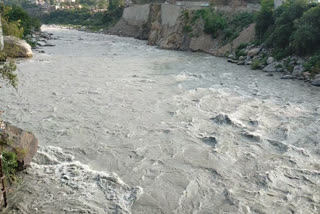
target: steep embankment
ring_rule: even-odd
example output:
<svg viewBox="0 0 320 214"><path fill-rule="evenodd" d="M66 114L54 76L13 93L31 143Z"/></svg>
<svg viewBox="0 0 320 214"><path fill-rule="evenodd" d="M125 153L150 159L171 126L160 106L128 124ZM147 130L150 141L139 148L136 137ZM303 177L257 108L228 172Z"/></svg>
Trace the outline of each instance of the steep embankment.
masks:
<svg viewBox="0 0 320 214"><path fill-rule="evenodd" d="M228 42L223 42L223 37L213 37L204 31L205 24L203 20L200 19L193 21L192 26L188 25L185 14L200 8L198 7L194 7L184 8L180 6L169 4L146 4L144 5L136 5L126 8L120 21L113 27L109 29L108 33L117 35L135 37L135 38L148 40L148 44L158 46L165 49L167 49L201 51L220 56L225 55L233 49L237 48L242 43L247 43L253 40L255 33L253 24L243 30L235 39Z"/></svg>

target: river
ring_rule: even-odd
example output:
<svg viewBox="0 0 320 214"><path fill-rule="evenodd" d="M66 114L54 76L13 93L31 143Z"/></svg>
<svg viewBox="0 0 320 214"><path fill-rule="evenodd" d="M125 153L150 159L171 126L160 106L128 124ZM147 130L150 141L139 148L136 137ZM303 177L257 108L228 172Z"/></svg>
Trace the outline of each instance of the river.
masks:
<svg viewBox="0 0 320 214"><path fill-rule="evenodd" d="M281 213L320 213L320 88L310 86L302 81L282 80L278 74L271 77L260 71L253 71L246 67L227 63L226 59L198 53L163 50L147 45L145 41L100 34L90 33L50 26L43 28L59 39L50 41L55 47L43 47L44 53L36 53L33 58L18 61L19 86L17 91L9 87L1 88L0 109L5 110L4 119L24 129L32 131L39 139L40 149L31 166L24 174L24 180L17 192L11 195L9 213L132 213L142 214L175 213L213 214L240 213Z"/></svg>

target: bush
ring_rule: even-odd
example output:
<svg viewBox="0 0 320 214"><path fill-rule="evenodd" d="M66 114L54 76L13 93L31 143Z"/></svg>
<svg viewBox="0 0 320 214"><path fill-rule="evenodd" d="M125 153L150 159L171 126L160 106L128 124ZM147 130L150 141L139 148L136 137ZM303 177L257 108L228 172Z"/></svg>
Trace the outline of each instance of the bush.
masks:
<svg viewBox="0 0 320 214"><path fill-rule="evenodd" d="M12 22L8 22L6 19L2 19L2 26L4 35L9 36L14 36L18 38L22 38L24 34L23 29L22 27L21 29L20 23L16 21Z"/></svg>
<svg viewBox="0 0 320 214"><path fill-rule="evenodd" d="M13 72L16 70L16 66L14 62L7 62L7 56L5 52L3 51L1 51L0 54L0 76L4 81L5 79L6 83L14 87L15 89L17 86L17 75ZM1 89L1 84L0 87Z"/></svg>
<svg viewBox="0 0 320 214"><path fill-rule="evenodd" d="M15 182L16 180L16 176L15 176L17 168L18 168L17 156L16 155L14 152L7 152L5 151L2 153L3 157L3 167L4 173L6 177L8 182L11 184Z"/></svg>
<svg viewBox="0 0 320 214"><path fill-rule="evenodd" d="M225 16L223 16L223 14L217 12L213 9L211 8L207 8L205 9L201 9L196 11L191 20L191 23L194 23L197 19L202 18L204 21L204 31L209 34L211 34L213 38L216 38L218 35L218 31L224 29L227 25L227 20Z"/></svg>
<svg viewBox="0 0 320 214"><path fill-rule="evenodd" d="M250 24L254 22L254 18L255 14L247 12L241 12L234 14L231 16L216 11L212 8L203 9L197 10L191 13L191 17L188 12L184 12L184 19L186 23L185 25L193 25L197 20L202 19L204 22L204 31L209 34L211 34L213 38L217 38L220 34L226 42L235 39L239 34L242 30Z"/></svg>
<svg viewBox="0 0 320 214"><path fill-rule="evenodd" d="M266 56L261 59L257 59L252 62L251 67L253 70L259 69L262 67L260 66L265 66L267 63L267 56Z"/></svg>
<svg viewBox="0 0 320 214"><path fill-rule="evenodd" d="M254 70L260 69L261 61L259 60L254 60L251 65L251 69Z"/></svg>
<svg viewBox="0 0 320 214"><path fill-rule="evenodd" d="M306 70L307 71L311 72L312 75L319 74L320 72L320 52L317 53L308 59L308 60L304 65L304 66Z"/></svg>
<svg viewBox="0 0 320 214"><path fill-rule="evenodd" d="M223 29L224 37L225 40L227 41L231 41L238 37L240 33L243 29L247 27L252 23L254 22L255 13L244 12L240 12L235 14L228 19L227 27Z"/></svg>
<svg viewBox="0 0 320 214"><path fill-rule="evenodd" d="M204 18L205 22L204 31L207 33L211 34L214 38L218 36L217 34L219 30L220 30L224 29L227 25L227 21L225 17L221 14L212 12L207 14L209 15Z"/></svg>
<svg viewBox="0 0 320 214"><path fill-rule="evenodd" d="M241 49L237 49L235 52L236 57L239 58L241 56L246 56L247 55L245 51Z"/></svg>
<svg viewBox="0 0 320 214"><path fill-rule="evenodd" d="M274 48L272 51L272 55L276 60L280 60L284 58L290 54L289 50L285 48L284 49L278 48Z"/></svg>
<svg viewBox="0 0 320 214"><path fill-rule="evenodd" d="M301 18L295 24L296 31L294 33L292 37L292 47L295 52L299 54L304 55L312 53L320 49L320 5L316 5L318 6L312 8L305 12Z"/></svg>

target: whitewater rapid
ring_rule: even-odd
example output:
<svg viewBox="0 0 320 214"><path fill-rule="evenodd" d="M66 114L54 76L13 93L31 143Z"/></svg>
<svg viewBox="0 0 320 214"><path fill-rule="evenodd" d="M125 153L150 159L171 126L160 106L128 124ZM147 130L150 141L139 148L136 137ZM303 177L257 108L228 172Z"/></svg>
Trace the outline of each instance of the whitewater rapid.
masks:
<svg viewBox="0 0 320 214"><path fill-rule="evenodd" d="M55 47L43 47L44 53L36 53L32 59L18 60L19 91L7 87L0 89L0 109L5 110L4 119L22 128L33 132L39 139L40 149L31 166L24 174L24 180L16 192L11 194L9 213L131 213L135 214L180 213L204 214L209 213L237 213L241 214L266 213L320 213L320 89L300 81L282 80L278 74L271 77L260 71L252 71L248 67L229 64L225 59L197 53L162 50L135 39L83 32L46 25L43 30L54 34L57 39L50 41Z"/></svg>

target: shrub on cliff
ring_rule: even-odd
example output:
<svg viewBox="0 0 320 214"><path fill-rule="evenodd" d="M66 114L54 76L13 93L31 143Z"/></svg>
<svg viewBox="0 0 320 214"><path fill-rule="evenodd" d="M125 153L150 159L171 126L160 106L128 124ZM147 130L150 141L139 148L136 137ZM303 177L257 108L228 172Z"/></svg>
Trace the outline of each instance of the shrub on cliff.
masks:
<svg viewBox="0 0 320 214"><path fill-rule="evenodd" d="M16 21L12 22L8 22L6 19L2 19L2 23L3 31L4 35L9 36L14 36L18 38L22 38L23 36L23 28L21 28L20 23Z"/></svg>
<svg viewBox="0 0 320 214"><path fill-rule="evenodd" d="M14 87L15 89L17 86L17 77L15 73L13 72L16 70L16 66L14 62L13 61L7 62L7 54L2 51L0 51L0 76L5 82L6 83ZM2 87L0 84L0 88Z"/></svg>
<svg viewBox="0 0 320 214"><path fill-rule="evenodd" d="M3 159L3 170L7 180L10 183L8 184L13 184L16 180L16 173L18 166L17 156L14 152L10 152L4 151L3 153L2 151Z"/></svg>
<svg viewBox="0 0 320 214"><path fill-rule="evenodd" d="M320 73L320 51L318 51L318 52L308 59L307 61L304 65L305 69L310 72L312 76L313 76Z"/></svg>
<svg viewBox="0 0 320 214"><path fill-rule="evenodd" d="M189 17L189 12L184 14L184 20L188 22L185 23L185 31L191 31L191 27L197 20L202 19L204 22L204 31L209 34L211 34L215 38L222 35L222 39L226 42L230 41L236 38L243 29L249 25L254 22L255 14L250 12L239 12L231 15L227 13L222 13L217 11L213 8L207 8L205 9L201 9L191 13L191 17Z"/></svg>
<svg viewBox="0 0 320 214"><path fill-rule="evenodd" d="M196 11L191 20L192 25L196 20L197 20L201 18L204 20L204 31L209 34L211 34L214 38L218 36L218 31L224 29L227 25L227 21L226 17L222 14L216 11L212 8L208 8L204 9L201 9Z"/></svg>
<svg viewBox="0 0 320 214"><path fill-rule="evenodd" d="M254 22L255 18L255 14L251 12L241 12L234 14L230 17L228 17L227 26L223 29L223 33L226 41L231 41L237 37L243 29L247 27Z"/></svg>

